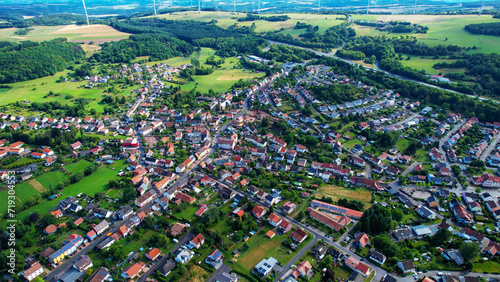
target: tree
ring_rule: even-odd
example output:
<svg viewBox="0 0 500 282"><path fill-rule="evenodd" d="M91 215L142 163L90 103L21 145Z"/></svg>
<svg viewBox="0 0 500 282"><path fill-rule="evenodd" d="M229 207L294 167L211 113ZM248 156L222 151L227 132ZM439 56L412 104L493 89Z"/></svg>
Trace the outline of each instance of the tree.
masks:
<svg viewBox="0 0 500 282"><path fill-rule="evenodd" d="M330 268L332 265L333 264L333 260L332 256L328 254L328 255L323 258L320 263L322 269L323 268Z"/></svg>
<svg viewBox="0 0 500 282"><path fill-rule="evenodd" d="M300 222L305 216L305 212L302 210L298 213L297 218Z"/></svg>
<svg viewBox="0 0 500 282"><path fill-rule="evenodd" d="M477 243L470 242L466 242L462 244L462 245L459 249L459 250L463 257L465 261L470 261L479 255L479 247Z"/></svg>
<svg viewBox="0 0 500 282"><path fill-rule="evenodd" d="M154 218L150 216L149 216L145 218L144 219L144 220L142 224L144 228L148 229L152 229L156 224L156 222Z"/></svg>
<svg viewBox="0 0 500 282"><path fill-rule="evenodd" d="M47 214L43 216L41 220L42 226L47 226L52 224L56 224L57 223L57 219L54 215L50 214Z"/></svg>
<svg viewBox="0 0 500 282"><path fill-rule="evenodd" d="M394 209L392 212L392 218L398 222L402 222L401 221L403 218L403 212L399 209Z"/></svg>
<svg viewBox="0 0 500 282"><path fill-rule="evenodd" d="M431 237L430 238L429 240L431 244L435 246L439 246L446 242L451 238L452 234L449 230L445 228L440 228L436 233L436 234Z"/></svg>
<svg viewBox="0 0 500 282"><path fill-rule="evenodd" d="M108 181L108 188L115 188L119 186L119 182L115 179L112 179Z"/></svg>

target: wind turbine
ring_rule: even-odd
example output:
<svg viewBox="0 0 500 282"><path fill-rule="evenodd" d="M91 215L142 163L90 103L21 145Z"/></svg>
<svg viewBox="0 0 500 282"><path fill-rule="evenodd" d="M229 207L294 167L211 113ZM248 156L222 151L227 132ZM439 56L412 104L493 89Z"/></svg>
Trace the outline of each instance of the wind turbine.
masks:
<svg viewBox="0 0 500 282"><path fill-rule="evenodd" d="M415 0L415 4L413 14L417 13L416 12L417 4L417 0Z"/></svg>
<svg viewBox="0 0 500 282"><path fill-rule="evenodd" d="M483 9L484 4L484 0L483 0L479 11L479 15L480 17Z"/></svg>
<svg viewBox="0 0 500 282"><path fill-rule="evenodd" d="M260 2L262 1L259 0L258 3L258 12L259 16L261 12L260 9Z"/></svg>
<svg viewBox="0 0 500 282"><path fill-rule="evenodd" d="M201 0L198 0L199 4L199 7L198 12L201 13Z"/></svg>
<svg viewBox="0 0 500 282"><path fill-rule="evenodd" d="M368 0L367 9L366 13L368 16L369 11L370 3L371 0Z"/></svg>
<svg viewBox="0 0 500 282"><path fill-rule="evenodd" d="M157 15L156 6L156 0L153 0L154 12L155 17Z"/></svg>
<svg viewBox="0 0 500 282"><path fill-rule="evenodd" d="M320 13L321 1L322 0L319 0L318 5L318 15Z"/></svg>
<svg viewBox="0 0 500 282"><path fill-rule="evenodd" d="M234 7L234 11L232 12L236 13L236 0L234 0L233 3Z"/></svg>
<svg viewBox="0 0 500 282"><path fill-rule="evenodd" d="M89 25L89 20L87 11L85 3L85 0L82 0L85 13L86 17L87 25Z"/></svg>

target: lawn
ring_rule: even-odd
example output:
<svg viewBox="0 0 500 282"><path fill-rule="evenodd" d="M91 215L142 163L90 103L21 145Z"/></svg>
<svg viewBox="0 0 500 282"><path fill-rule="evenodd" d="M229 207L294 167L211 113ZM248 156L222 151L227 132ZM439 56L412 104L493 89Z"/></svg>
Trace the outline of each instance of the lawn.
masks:
<svg viewBox="0 0 500 282"><path fill-rule="evenodd" d="M494 261L488 260L490 261L475 262L473 265L473 267L472 271L474 272L483 273L500 273L500 263L496 261Z"/></svg>
<svg viewBox="0 0 500 282"><path fill-rule="evenodd" d="M29 198L34 195L39 194L39 192L33 188L30 184L24 182L16 185L14 189L16 193L15 194L16 197L23 203ZM0 214L2 214L7 211L7 205L8 189L6 189L0 192L0 198L4 200L2 202L0 205ZM19 202L16 203L19 204Z"/></svg>
<svg viewBox="0 0 500 282"><path fill-rule="evenodd" d="M193 221L199 218L195 214L199 207L195 205L191 205L193 206L190 206L185 210L179 213L175 213L174 215L179 218L182 218L186 220Z"/></svg>
<svg viewBox="0 0 500 282"><path fill-rule="evenodd" d="M76 196L80 193L84 193L93 196L95 193L107 191L107 185L108 181L117 177L117 170L113 170L109 168L105 167L101 167L91 175L84 178L80 182L70 185L63 190L63 197L66 195L72 196Z"/></svg>
<svg viewBox="0 0 500 282"><path fill-rule="evenodd" d="M62 173L64 172L57 170L59 171L52 171L42 175L36 178L36 181L40 183L44 188L48 190L52 187L54 187L60 182L69 177Z"/></svg>
<svg viewBox="0 0 500 282"><path fill-rule="evenodd" d="M329 195L337 196L337 197L349 199L356 200L366 203L371 203L372 197L372 192L364 190L359 189L355 189L355 190L332 185L324 185L320 188L320 192Z"/></svg>
<svg viewBox="0 0 500 282"><path fill-rule="evenodd" d="M342 144L349 149L353 149L356 144L361 145L365 144L360 140L358 139L353 139L348 141Z"/></svg>
<svg viewBox="0 0 500 282"><path fill-rule="evenodd" d="M500 53L500 37L496 36L482 35L474 35L464 30L464 26L470 24L500 22L500 19L495 19L490 15L484 15L480 16L474 15L353 15L354 20L360 19L389 21L394 20L406 21L430 27L427 34L410 34L410 35L418 37L420 42L423 42L431 46L435 46L440 44L447 45L458 45L464 47L471 47L476 46L478 49L473 52L490 53ZM363 27L355 25L356 31L358 36L369 35L404 36L409 34L399 34L400 33L389 34L372 29L374 28Z"/></svg>
<svg viewBox="0 0 500 282"><path fill-rule="evenodd" d="M290 259L296 254L293 252L289 255L285 254L289 249L283 246L282 246L281 242L291 235L291 230L290 234L276 235L271 239L268 238L263 235L254 235L257 236L261 236L258 242L256 243L238 259L238 262L242 264L246 269L251 270L258 262L267 257L273 257L280 261L282 265L286 263ZM303 246L304 242L300 245ZM283 249L283 252L279 252Z"/></svg>
<svg viewBox="0 0 500 282"><path fill-rule="evenodd" d="M411 141L405 138L401 138L403 139L399 139L396 144L396 148L399 149L397 150L403 154L405 152Z"/></svg>
<svg viewBox="0 0 500 282"><path fill-rule="evenodd" d="M83 172L90 164L90 162L86 160L81 160L79 161L74 163L68 164L64 166L66 170L67 170L73 174L74 174L81 171Z"/></svg>
<svg viewBox="0 0 500 282"><path fill-rule="evenodd" d="M349 278L352 272L352 271L349 270L343 267L335 267L334 269L335 277L342 279L345 281Z"/></svg>

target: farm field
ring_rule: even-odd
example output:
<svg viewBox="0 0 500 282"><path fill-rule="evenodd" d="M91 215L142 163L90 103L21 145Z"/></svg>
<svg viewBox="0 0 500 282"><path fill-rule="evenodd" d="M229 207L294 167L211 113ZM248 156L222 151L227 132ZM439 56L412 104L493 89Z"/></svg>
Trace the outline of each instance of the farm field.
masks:
<svg viewBox="0 0 500 282"><path fill-rule="evenodd" d="M104 94L104 89L95 88L89 89L82 87L88 83L88 81L56 83L56 81L61 76L66 76L69 71L65 70L55 74L55 75L27 81L9 84L12 88L10 89L3 88L0 92L0 105L5 105L26 99L27 101L36 102L42 102L57 101L63 104L72 104L78 98L82 98L93 99L85 108L92 108L102 112L105 105L101 101ZM118 95L128 96L133 88L129 87L130 88L123 89ZM51 91L60 95L42 98ZM73 95L72 99L66 99L66 95Z"/></svg>
<svg viewBox="0 0 500 282"><path fill-rule="evenodd" d="M9 28L0 30L0 41L11 41L16 42L28 40L35 41L40 41L51 40L57 38L66 38L70 41L88 43L93 40L95 45L108 41L114 41L126 38L131 34L118 31L111 27L106 25L94 24L96 25L85 26L70 25L48 26L38 26L30 27L34 30L29 31L27 35L19 36L13 33L19 28Z"/></svg>
<svg viewBox="0 0 500 282"><path fill-rule="evenodd" d="M327 29L332 26L340 24L344 20L337 20L338 17L344 17L341 15L324 15L312 14L291 13L287 14L291 19L286 21L272 22L261 20L255 21L256 28L255 32L265 32L283 29L291 29L295 26L297 22L301 22L313 25L319 27L319 33L323 33ZM222 12L220 11L216 12L204 11L200 13L196 11L188 11L184 12L177 12L156 16L159 18L163 18L171 20L195 20L208 22L214 19L217 20L217 25L226 28L236 23L241 26L251 26L253 22L238 22L236 18L245 17L245 13ZM266 14L262 16L271 16L274 14Z"/></svg>
<svg viewBox="0 0 500 282"><path fill-rule="evenodd" d="M362 26L355 26L356 31L359 36L370 35L402 36L411 35L420 39L418 40L431 46L435 46L440 44L449 45L455 44L464 47L471 47L476 46L478 49L474 52L487 53L500 53L500 37L496 36L480 35L475 35L468 32L463 29L464 26L470 24L500 22L500 19L495 19L490 15L484 15L480 16L474 15L353 15L353 20L366 20L389 21L395 20L402 21L408 21L412 23L420 24L429 27L428 34L417 34L399 33L389 34L378 31L373 28Z"/></svg>
<svg viewBox="0 0 500 282"><path fill-rule="evenodd" d="M62 181L67 178L69 177L64 174L64 173L58 170L59 171L55 171L49 172L36 178L35 180L41 184L46 190L48 190L52 187L56 187L58 183Z"/></svg>

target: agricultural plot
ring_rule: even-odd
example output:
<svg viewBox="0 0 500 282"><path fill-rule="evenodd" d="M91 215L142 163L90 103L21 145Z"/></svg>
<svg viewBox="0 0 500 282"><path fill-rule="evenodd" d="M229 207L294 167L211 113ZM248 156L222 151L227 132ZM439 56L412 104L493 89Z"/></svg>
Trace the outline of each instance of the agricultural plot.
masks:
<svg viewBox="0 0 500 282"><path fill-rule="evenodd" d="M440 44L447 45L458 45L464 47L478 47L474 52L489 53L500 53L500 37L496 36L482 35L475 35L464 30L464 26L470 24L500 22L500 19L495 19L490 15L484 15L480 16L474 15L353 15L353 20L390 21L408 21L412 23L428 26L429 30L427 34L421 34L399 33L388 34L385 32L381 32L370 27L354 25L358 36L362 36L366 35L373 36L379 36L383 35L396 37L410 35L419 38L419 41L427 44L431 46L435 46Z"/></svg>
<svg viewBox="0 0 500 282"><path fill-rule="evenodd" d="M74 173L82 171L84 171L86 167L90 166L90 162L86 160L81 160L77 162L71 164L65 165L65 169L74 174Z"/></svg>
<svg viewBox="0 0 500 282"><path fill-rule="evenodd" d="M52 187L56 187L58 183L64 180L64 179L69 178L63 172L59 171L53 171L42 175L36 178L35 180L39 183L47 190L48 190Z"/></svg>
<svg viewBox="0 0 500 282"><path fill-rule="evenodd" d="M220 27L226 28L236 23L241 26L250 26L255 22L256 28L255 32L263 32L274 31L284 29L291 29L295 26L297 22L301 22L313 25L319 27L318 33L324 33L325 30L332 26L340 24L345 21L336 19L344 16L340 15L325 15L309 14L291 13L287 14L290 18L288 21L270 22L262 20L258 20L251 22L238 22L236 18L245 17L246 13L241 13L223 12L219 11L215 12L203 11L199 13L196 11L187 11L185 12L177 12L158 16L156 17L172 20L194 20L208 22L215 19ZM272 16L272 14L267 14L264 16Z"/></svg>
<svg viewBox="0 0 500 282"><path fill-rule="evenodd" d="M95 45L105 42L118 40L129 37L130 34L118 31L109 26L97 24L88 26L84 25L80 26L75 25L57 26L38 26L30 27L34 30L29 31L27 35L20 36L13 33L19 28L9 28L0 30L0 41L9 41L18 42L27 40L36 41L42 41L51 40L57 38L65 38L69 41L90 43L88 42L93 41Z"/></svg>
<svg viewBox="0 0 500 282"><path fill-rule="evenodd" d="M372 192L366 190L356 189L354 190L332 185L323 185L320 189L318 194L323 194L327 196L332 195L330 196L335 196L339 198L343 198L347 199L360 201L366 203L370 203L372 199Z"/></svg>

